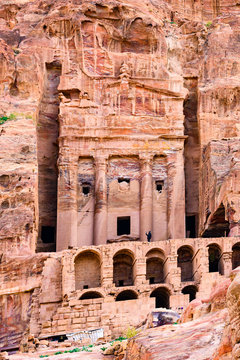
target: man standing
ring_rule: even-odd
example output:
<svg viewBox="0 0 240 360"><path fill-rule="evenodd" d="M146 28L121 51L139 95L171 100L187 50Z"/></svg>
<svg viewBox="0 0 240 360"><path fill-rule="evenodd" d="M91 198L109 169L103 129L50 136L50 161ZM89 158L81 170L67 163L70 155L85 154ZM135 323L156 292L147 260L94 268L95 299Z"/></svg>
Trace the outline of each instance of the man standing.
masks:
<svg viewBox="0 0 240 360"><path fill-rule="evenodd" d="M147 232L145 233L147 237L147 241L150 242L152 237L151 231L150 230L147 234Z"/></svg>

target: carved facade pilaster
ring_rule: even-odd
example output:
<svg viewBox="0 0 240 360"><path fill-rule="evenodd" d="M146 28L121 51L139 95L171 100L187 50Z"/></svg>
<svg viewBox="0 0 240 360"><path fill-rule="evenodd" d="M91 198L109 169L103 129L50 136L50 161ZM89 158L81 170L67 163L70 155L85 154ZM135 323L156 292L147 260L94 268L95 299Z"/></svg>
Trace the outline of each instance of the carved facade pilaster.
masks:
<svg viewBox="0 0 240 360"><path fill-rule="evenodd" d="M140 156L141 176L140 204L140 237L141 241L146 241L146 233L152 230L153 224L152 220L153 216L153 197L152 174L152 161L153 157L149 154L145 154Z"/></svg>
<svg viewBox="0 0 240 360"><path fill-rule="evenodd" d="M95 164L95 201L94 224L94 245L98 245L106 243L107 239L107 158L103 156L99 156L94 158Z"/></svg>

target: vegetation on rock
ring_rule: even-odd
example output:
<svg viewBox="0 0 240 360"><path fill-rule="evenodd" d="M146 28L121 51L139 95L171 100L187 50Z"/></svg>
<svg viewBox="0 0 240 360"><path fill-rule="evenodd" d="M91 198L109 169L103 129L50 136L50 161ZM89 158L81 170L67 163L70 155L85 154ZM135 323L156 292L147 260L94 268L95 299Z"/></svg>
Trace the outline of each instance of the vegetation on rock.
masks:
<svg viewBox="0 0 240 360"><path fill-rule="evenodd" d="M8 116L5 115L0 117L0 125L1 125L10 120L15 120L16 118L17 117L13 114L11 114Z"/></svg>

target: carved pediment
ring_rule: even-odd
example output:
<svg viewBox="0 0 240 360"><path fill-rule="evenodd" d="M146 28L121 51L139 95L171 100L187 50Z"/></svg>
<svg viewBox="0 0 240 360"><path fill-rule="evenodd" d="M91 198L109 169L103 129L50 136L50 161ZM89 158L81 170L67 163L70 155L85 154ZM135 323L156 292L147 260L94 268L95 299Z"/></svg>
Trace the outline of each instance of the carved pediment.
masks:
<svg viewBox="0 0 240 360"><path fill-rule="evenodd" d="M148 91L153 92L167 96L172 97L183 97L184 95L183 93L170 90L165 88L161 88L149 85L146 81L135 81L137 80L123 78L123 80L118 80L114 82L110 83L107 84L106 88L119 88L119 90L120 90L124 82L127 83L129 88L133 88L144 89Z"/></svg>

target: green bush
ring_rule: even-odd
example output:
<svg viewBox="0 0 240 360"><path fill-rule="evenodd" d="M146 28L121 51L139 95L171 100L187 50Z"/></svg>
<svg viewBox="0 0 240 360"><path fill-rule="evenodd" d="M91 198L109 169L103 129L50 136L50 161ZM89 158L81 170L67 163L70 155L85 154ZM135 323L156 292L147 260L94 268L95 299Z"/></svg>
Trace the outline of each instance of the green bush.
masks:
<svg viewBox="0 0 240 360"><path fill-rule="evenodd" d="M205 24L208 29L212 24L212 21L210 21Z"/></svg>
<svg viewBox="0 0 240 360"><path fill-rule="evenodd" d="M137 335L138 332L135 327L129 327L126 332L126 335L127 339L131 338Z"/></svg>
<svg viewBox="0 0 240 360"><path fill-rule="evenodd" d="M4 116L0 117L0 125L1 125L10 120L14 120L16 119L16 115L12 114L8 115L10 116Z"/></svg>

